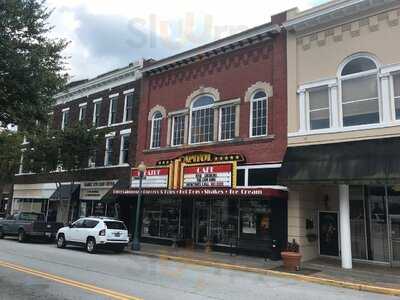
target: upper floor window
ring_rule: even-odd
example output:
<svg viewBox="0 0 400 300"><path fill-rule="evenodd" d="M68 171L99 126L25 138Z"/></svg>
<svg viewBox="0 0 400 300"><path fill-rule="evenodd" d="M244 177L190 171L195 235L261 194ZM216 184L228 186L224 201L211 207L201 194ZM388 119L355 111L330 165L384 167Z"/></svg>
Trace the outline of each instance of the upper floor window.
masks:
<svg viewBox="0 0 400 300"><path fill-rule="evenodd" d="M122 164L127 164L129 160L129 134L126 134L121 136L121 141L120 154L119 163Z"/></svg>
<svg viewBox="0 0 400 300"><path fill-rule="evenodd" d="M251 122L250 135L252 137L263 136L267 135L267 124L268 120L267 115L268 111L267 102L267 94L263 91L258 91L253 94L251 101L251 108L250 118Z"/></svg>
<svg viewBox="0 0 400 300"><path fill-rule="evenodd" d="M198 143L209 142L214 140L214 100L211 96L207 95L203 95L198 97L191 105L190 124L190 144Z"/></svg>
<svg viewBox="0 0 400 300"><path fill-rule="evenodd" d="M395 110L395 116L396 120L399 120L400 118L400 73L397 73L393 75L393 82L394 96L395 106L394 104Z"/></svg>
<svg viewBox="0 0 400 300"><path fill-rule="evenodd" d="M85 121L86 119L87 105L86 103L79 105L79 121Z"/></svg>
<svg viewBox="0 0 400 300"><path fill-rule="evenodd" d="M101 105L101 101L97 100L99 101L94 102L93 120L93 124L95 127L99 127L100 125L100 119Z"/></svg>
<svg viewBox="0 0 400 300"><path fill-rule="evenodd" d="M107 138L106 139L105 155L104 164L105 166L114 165L113 144L114 146L114 137L109 137Z"/></svg>
<svg viewBox="0 0 400 300"><path fill-rule="evenodd" d="M347 63L343 68L340 75L342 107L342 119L344 127L350 126L380 123L378 87L377 67L374 61L366 57L358 57Z"/></svg>
<svg viewBox="0 0 400 300"><path fill-rule="evenodd" d="M310 130L323 129L330 127L330 104L329 89L327 85L322 87L314 88L308 91L309 113L309 122Z"/></svg>
<svg viewBox="0 0 400 300"><path fill-rule="evenodd" d="M111 100L110 101L109 114L108 125L111 125L116 123L117 121L117 105L118 97L113 97L109 99Z"/></svg>
<svg viewBox="0 0 400 300"><path fill-rule="evenodd" d="M125 95L124 112L124 122L131 121L133 120L133 108L134 100L133 93L129 93Z"/></svg>
<svg viewBox="0 0 400 300"><path fill-rule="evenodd" d="M150 144L151 148L159 148L161 143L161 124L163 116L162 116L161 112L158 111L154 113L151 122L152 123L151 130L151 140Z"/></svg>
<svg viewBox="0 0 400 300"><path fill-rule="evenodd" d="M235 136L236 111L236 106L234 105L228 105L226 106L222 106L220 110L220 140L229 140L234 138Z"/></svg>
<svg viewBox="0 0 400 300"><path fill-rule="evenodd" d="M172 129L173 127L172 134L172 145L175 146L181 145L184 143L185 125L185 116L183 115L176 115L178 116L174 116L172 120Z"/></svg>
<svg viewBox="0 0 400 300"><path fill-rule="evenodd" d="M69 108L65 109L63 109L62 114L62 118L61 129L63 130L68 127L69 123Z"/></svg>

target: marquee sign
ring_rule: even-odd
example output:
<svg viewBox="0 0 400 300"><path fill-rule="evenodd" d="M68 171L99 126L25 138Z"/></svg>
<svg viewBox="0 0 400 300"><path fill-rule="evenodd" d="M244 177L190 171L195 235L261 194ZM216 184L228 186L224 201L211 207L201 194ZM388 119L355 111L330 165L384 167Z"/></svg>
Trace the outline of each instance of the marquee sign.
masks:
<svg viewBox="0 0 400 300"><path fill-rule="evenodd" d="M169 167L150 167L152 168L147 168L144 174L142 181L142 188L168 188L169 178L169 171L170 171ZM131 188L139 188L140 176L138 169L134 168L131 174L132 177L131 182Z"/></svg>
<svg viewBox="0 0 400 300"><path fill-rule="evenodd" d="M227 154L221 155L208 152L198 151L185 154L173 159L167 160L162 160L157 162L157 165L162 166L169 165L173 163L177 160L185 164L213 163L224 162L241 162L245 161L244 155L238 154Z"/></svg>
<svg viewBox="0 0 400 300"><path fill-rule="evenodd" d="M182 188L203 188L210 187L231 188L233 182L234 168L233 163L225 163L223 164L213 164L187 165L183 165L182 170Z"/></svg>

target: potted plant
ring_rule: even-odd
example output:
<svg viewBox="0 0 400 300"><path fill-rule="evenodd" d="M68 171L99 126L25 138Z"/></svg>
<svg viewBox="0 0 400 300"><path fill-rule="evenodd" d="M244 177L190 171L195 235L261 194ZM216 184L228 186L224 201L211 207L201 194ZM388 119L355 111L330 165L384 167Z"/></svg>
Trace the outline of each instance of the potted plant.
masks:
<svg viewBox="0 0 400 300"><path fill-rule="evenodd" d="M300 268L300 263L302 255L299 252L299 244L293 238L292 242L288 242L286 249L281 254L283 260L284 266L285 269L291 271L298 271Z"/></svg>

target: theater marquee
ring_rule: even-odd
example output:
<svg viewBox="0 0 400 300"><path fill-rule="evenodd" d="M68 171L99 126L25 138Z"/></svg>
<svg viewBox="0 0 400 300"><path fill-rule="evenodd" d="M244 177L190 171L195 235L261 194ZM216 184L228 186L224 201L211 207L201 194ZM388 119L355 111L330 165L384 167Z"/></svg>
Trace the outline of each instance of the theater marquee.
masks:
<svg viewBox="0 0 400 300"><path fill-rule="evenodd" d="M195 188L218 187L229 188L233 187L234 177L236 177L234 163L226 163L222 164L204 164L192 166L193 165L182 165L182 188Z"/></svg>
<svg viewBox="0 0 400 300"><path fill-rule="evenodd" d="M142 181L142 188L168 188L169 182L169 177L170 167L150 167L152 168L147 168L144 174ZM131 188L139 188L140 176L138 169L134 168L132 171Z"/></svg>

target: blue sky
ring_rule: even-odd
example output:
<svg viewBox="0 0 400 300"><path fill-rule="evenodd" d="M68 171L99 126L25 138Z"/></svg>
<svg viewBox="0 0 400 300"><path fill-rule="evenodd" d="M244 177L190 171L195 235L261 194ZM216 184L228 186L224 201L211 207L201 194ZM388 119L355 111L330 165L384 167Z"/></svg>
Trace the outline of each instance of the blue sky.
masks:
<svg viewBox="0 0 400 300"><path fill-rule="evenodd" d="M281 0L277 1L249 0L238 2L223 0L204 0L200 1L188 0L148 0L144 1L122 0L47 0L48 7L55 9L49 21L55 26L52 36L68 39L71 43L65 53L69 58L68 72L73 80L93 77L115 68L125 66L131 62L141 58L152 58L159 59L244 30L270 21L270 16L277 13L296 7L302 10L327 2L327 0Z"/></svg>

